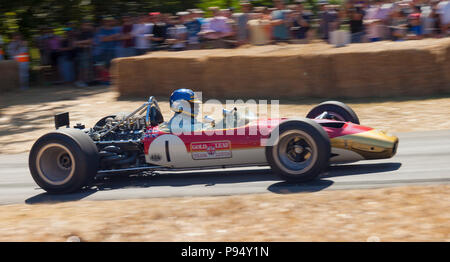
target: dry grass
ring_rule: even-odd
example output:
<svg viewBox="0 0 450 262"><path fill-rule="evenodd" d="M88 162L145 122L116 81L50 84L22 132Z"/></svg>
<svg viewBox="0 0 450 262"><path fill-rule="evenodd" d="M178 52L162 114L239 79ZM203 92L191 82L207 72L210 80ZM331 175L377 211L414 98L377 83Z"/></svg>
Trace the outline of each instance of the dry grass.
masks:
<svg viewBox="0 0 450 262"><path fill-rule="evenodd" d="M71 236L78 236L83 241L365 241L369 240L392 241L450 241L450 204L448 196L450 185L422 186L364 190L330 191L284 195L269 194L217 197L177 198L110 201L86 201L69 203L34 205L18 205L0 206L0 241L64 241Z"/></svg>
<svg viewBox="0 0 450 262"><path fill-rule="evenodd" d="M8 93L0 96L0 154L7 154L28 152L35 140L40 136L54 129L53 118L54 114L67 111L71 113L71 124L82 123L89 127L93 126L100 118L112 113L123 112L131 112L144 102L146 98L125 100L119 98L119 93L112 88L100 87L95 87L87 89L78 89L66 87L58 88L38 88L20 92ZM378 102L373 100L362 103L356 103L351 100L347 103L356 111L364 125L386 130L390 132L420 131L446 129L450 129L450 97L432 98L419 100L391 101ZM321 101L316 99L296 101L280 100L280 115L287 117L304 116L313 106ZM166 97L156 97L164 100L160 102L160 106L166 119L170 119L171 113ZM207 92L203 95L211 97Z"/></svg>

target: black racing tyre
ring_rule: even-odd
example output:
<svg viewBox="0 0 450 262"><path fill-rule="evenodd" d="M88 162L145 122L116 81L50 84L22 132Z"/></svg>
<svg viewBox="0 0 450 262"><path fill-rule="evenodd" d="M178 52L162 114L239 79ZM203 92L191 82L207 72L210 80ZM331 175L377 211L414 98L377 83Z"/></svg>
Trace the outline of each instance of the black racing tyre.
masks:
<svg viewBox="0 0 450 262"><path fill-rule="evenodd" d="M49 193L54 194L70 193L79 190L83 187L89 185L92 181L97 173L99 168L99 154L96 146L89 136L81 130L73 129L62 129L47 134L39 138L32 147L29 157L29 168L32 176L36 183L43 189Z"/></svg>
<svg viewBox="0 0 450 262"><path fill-rule="evenodd" d="M266 146L266 157L273 171L284 180L291 182L307 182L315 179L329 166L329 162L331 149L329 137L325 130L318 124L312 120L306 118L286 121L280 124L278 139L274 139L277 135L273 132L269 140L276 141L273 145Z"/></svg>
<svg viewBox="0 0 450 262"><path fill-rule="evenodd" d="M357 115L352 109L352 108L341 102L337 101L326 101L316 106L307 114L307 118L313 119L320 115L325 111L334 116L338 120L346 122L351 122L357 124L361 124Z"/></svg>

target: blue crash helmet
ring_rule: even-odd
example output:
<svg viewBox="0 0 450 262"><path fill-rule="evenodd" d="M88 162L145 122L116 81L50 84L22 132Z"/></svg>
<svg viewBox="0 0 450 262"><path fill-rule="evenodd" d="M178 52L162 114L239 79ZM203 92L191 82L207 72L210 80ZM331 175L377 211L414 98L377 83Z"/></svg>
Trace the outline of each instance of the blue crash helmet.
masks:
<svg viewBox="0 0 450 262"><path fill-rule="evenodd" d="M186 114L192 116L196 116L198 113L197 106L202 102L200 101L199 101L195 95L195 92L189 89L177 89L171 94L170 99L170 109L176 113L181 113Z"/></svg>

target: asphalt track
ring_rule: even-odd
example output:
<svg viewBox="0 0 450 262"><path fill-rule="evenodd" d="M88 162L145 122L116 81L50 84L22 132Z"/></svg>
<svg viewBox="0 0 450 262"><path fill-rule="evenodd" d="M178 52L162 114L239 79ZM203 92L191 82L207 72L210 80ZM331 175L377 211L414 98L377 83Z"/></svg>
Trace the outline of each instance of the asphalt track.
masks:
<svg viewBox="0 0 450 262"><path fill-rule="evenodd" d="M391 159L371 161L362 161L357 163L330 167L320 180L305 184L291 184L283 182L270 172L267 167L223 169L183 172L162 172L155 175L142 175L129 177L119 176L106 177L97 181L96 185L79 193L64 195L48 195L34 183L28 170L28 154L10 155L0 155L0 205L20 203L36 204L56 201L60 202L82 200L110 200L144 198L230 195L265 193L285 194L303 192L313 192L323 190L358 189L413 185L444 184L450 183L450 130L438 131L403 133L399 133L400 142L397 155Z"/></svg>

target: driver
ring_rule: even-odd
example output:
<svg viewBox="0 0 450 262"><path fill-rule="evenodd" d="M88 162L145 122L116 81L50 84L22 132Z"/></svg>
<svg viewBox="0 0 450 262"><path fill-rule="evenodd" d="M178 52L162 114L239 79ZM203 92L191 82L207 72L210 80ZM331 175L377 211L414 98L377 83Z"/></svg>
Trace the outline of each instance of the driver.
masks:
<svg viewBox="0 0 450 262"><path fill-rule="evenodd" d="M194 91L187 89L178 89L173 92L170 97L170 107L175 113L169 122L169 127L172 132L177 133L181 133L198 131L203 129L203 124L196 120L201 102L197 99L196 99Z"/></svg>

